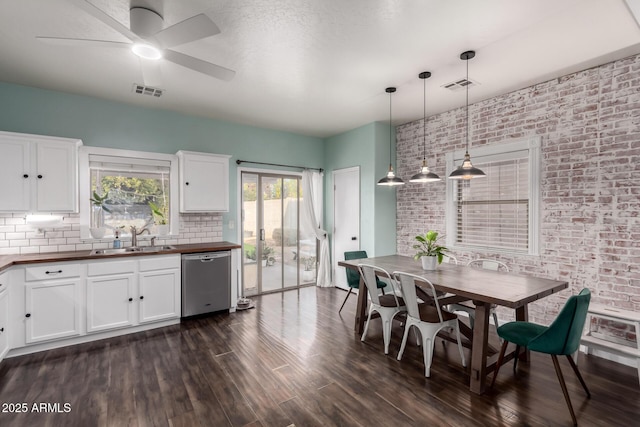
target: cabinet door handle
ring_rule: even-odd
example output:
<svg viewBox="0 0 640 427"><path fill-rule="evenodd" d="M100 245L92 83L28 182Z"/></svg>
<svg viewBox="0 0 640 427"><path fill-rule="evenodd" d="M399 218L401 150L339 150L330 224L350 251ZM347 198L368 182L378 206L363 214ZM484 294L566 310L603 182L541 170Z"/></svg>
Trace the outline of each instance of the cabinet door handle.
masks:
<svg viewBox="0 0 640 427"><path fill-rule="evenodd" d="M140 300L143 300L144 298L144 296L140 296Z"/></svg>
<svg viewBox="0 0 640 427"><path fill-rule="evenodd" d="M128 301L131 302L133 301L133 298L129 298Z"/></svg>
<svg viewBox="0 0 640 427"><path fill-rule="evenodd" d="M37 176L38 179L42 179L43 177L44 176L40 174L38 175Z"/></svg>
<svg viewBox="0 0 640 427"><path fill-rule="evenodd" d="M4 327L2 327L1 329L0 327L0 332L4 332Z"/></svg>
<svg viewBox="0 0 640 427"><path fill-rule="evenodd" d="M30 176L27 174L23 174L23 178L27 178Z"/></svg>
<svg viewBox="0 0 640 427"><path fill-rule="evenodd" d="M184 184L188 186L189 184L189 182L187 182Z"/></svg>
<svg viewBox="0 0 640 427"><path fill-rule="evenodd" d="M48 275L51 274L58 274L62 273L62 270L59 270L55 271L47 271L44 273Z"/></svg>
<svg viewBox="0 0 640 427"><path fill-rule="evenodd" d="M24 316L28 318L32 316L30 315L32 314L28 313Z"/></svg>

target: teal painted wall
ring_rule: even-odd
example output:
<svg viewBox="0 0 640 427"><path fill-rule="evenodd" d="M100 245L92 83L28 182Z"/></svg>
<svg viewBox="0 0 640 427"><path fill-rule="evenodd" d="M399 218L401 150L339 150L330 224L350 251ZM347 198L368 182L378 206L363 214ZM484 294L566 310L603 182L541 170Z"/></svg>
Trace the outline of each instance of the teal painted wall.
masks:
<svg viewBox="0 0 640 427"><path fill-rule="evenodd" d="M325 223L328 231L333 229L333 189L332 172L335 170L358 166L360 167L360 184L361 200L360 217L361 249L366 250L369 256L375 256L386 255L395 253L396 241L396 189L376 185L377 180L387 173L389 159L389 125L375 122L330 138L325 139L325 156L324 160L325 176ZM395 128L392 128L392 137L395 141Z"/></svg>
<svg viewBox="0 0 640 427"><path fill-rule="evenodd" d="M39 134L83 139L84 145L166 153L174 153L180 149L231 155L230 164L230 211L223 215L225 240L237 241L237 230L228 229L229 221L237 219L237 169L235 160L239 159L275 163L301 165L318 168L323 167L324 149L323 139L192 116L162 110L139 107L88 97L4 83L0 83L0 130L25 133Z"/></svg>

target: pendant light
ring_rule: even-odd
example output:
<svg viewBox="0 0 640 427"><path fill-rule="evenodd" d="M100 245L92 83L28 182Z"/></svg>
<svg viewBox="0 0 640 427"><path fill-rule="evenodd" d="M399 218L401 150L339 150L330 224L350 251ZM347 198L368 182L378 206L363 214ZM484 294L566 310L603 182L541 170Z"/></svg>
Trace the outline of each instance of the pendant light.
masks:
<svg viewBox="0 0 640 427"><path fill-rule="evenodd" d="M469 153L469 106L469 68L468 61L476 56L474 51L465 51L460 56L461 60L467 61L466 95L466 150L462 164L454 171L449 175L449 179L466 180L486 177L486 174L481 170L472 165Z"/></svg>
<svg viewBox="0 0 640 427"><path fill-rule="evenodd" d="M423 80L423 90L424 94L423 99L423 110L424 114L423 123L423 158L422 165L418 173L414 175L410 178L410 182L417 182L421 183L441 181L439 176L429 170L426 161L426 126L427 122L426 107L426 79L430 77L431 73L427 71L420 73L418 77Z"/></svg>
<svg viewBox="0 0 640 427"><path fill-rule="evenodd" d="M406 184L401 178L395 176L392 165L391 161L392 157L392 123L391 94L397 91L395 87L389 87L384 90L389 94L389 103L390 119L389 123L390 135L390 142L389 146L390 156L389 155L390 160L389 169L385 177L381 178L377 183L377 185L392 186L397 186Z"/></svg>

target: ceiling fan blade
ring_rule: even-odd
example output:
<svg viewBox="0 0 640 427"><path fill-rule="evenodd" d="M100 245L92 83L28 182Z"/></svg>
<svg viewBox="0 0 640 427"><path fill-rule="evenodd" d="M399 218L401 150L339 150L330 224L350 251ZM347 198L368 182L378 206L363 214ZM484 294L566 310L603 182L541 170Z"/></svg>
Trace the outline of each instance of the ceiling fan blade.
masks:
<svg viewBox="0 0 640 427"><path fill-rule="evenodd" d="M158 87L162 86L162 75L160 65L160 61L155 60L151 60L140 58L140 62L144 85L147 86Z"/></svg>
<svg viewBox="0 0 640 427"><path fill-rule="evenodd" d="M221 32L216 24L205 14L198 14L158 32L154 36L160 43L163 47L167 48L176 46L218 34Z"/></svg>
<svg viewBox="0 0 640 427"><path fill-rule="evenodd" d="M103 40L80 39L74 38L46 37L42 36L37 36L36 39L45 43L61 46L84 47L104 47L127 48L131 48L131 43L109 41Z"/></svg>
<svg viewBox="0 0 640 427"><path fill-rule="evenodd" d="M223 67L171 50L165 50L163 54L164 59L187 68L188 68L221 80L228 81L232 79L235 75L235 71Z"/></svg>
<svg viewBox="0 0 640 427"><path fill-rule="evenodd" d="M142 41L139 37L128 28L112 17L97 7L85 0L71 0L71 2L84 11L113 29L132 41L138 42Z"/></svg>

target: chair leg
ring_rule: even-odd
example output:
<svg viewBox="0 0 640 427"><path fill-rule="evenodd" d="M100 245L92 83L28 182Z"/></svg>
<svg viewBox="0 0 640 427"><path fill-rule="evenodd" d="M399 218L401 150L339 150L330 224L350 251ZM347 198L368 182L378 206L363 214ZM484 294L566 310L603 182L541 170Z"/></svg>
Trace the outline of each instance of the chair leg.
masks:
<svg viewBox="0 0 640 427"><path fill-rule="evenodd" d="M513 372L516 373L517 367L517 363L519 358L520 350L520 346L518 345L516 345L515 353L514 362Z"/></svg>
<svg viewBox="0 0 640 427"><path fill-rule="evenodd" d="M579 371L577 366L573 359L570 355L566 355L567 359L568 359L570 364L579 380L583 387L586 393L588 398L592 397L591 396L586 384L580 372Z"/></svg>
<svg viewBox="0 0 640 427"><path fill-rule="evenodd" d="M464 357L462 344L461 343L461 336L459 326L456 319L456 326L452 329L455 329L458 347L461 358L462 366L466 368L466 361Z"/></svg>
<svg viewBox="0 0 640 427"><path fill-rule="evenodd" d="M496 310L490 310L492 311L493 321L494 319L494 324L496 329L496 333L499 326L498 321L497 315L495 311ZM503 339L499 337L499 341L502 343Z"/></svg>
<svg viewBox="0 0 640 427"><path fill-rule="evenodd" d="M369 312L365 326L365 327L362 334L361 341L364 342L366 337L370 321L372 312L372 310L369 310Z"/></svg>
<svg viewBox="0 0 640 427"><path fill-rule="evenodd" d="M423 355L425 367L425 377L430 377L430 369L432 361L433 353L433 346L434 342L432 338L423 337ZM422 334L425 335L427 334Z"/></svg>
<svg viewBox="0 0 640 427"><path fill-rule="evenodd" d="M493 388L500 368L502 364L508 343L508 341L507 340L503 340L503 342L496 365L494 370L494 374L492 382L490 388Z"/></svg>
<svg viewBox="0 0 640 427"><path fill-rule="evenodd" d="M389 350L390 339L391 333L391 327L392 319L385 319L387 320L383 320L383 331L384 351L385 355L388 354Z"/></svg>
<svg viewBox="0 0 640 427"><path fill-rule="evenodd" d="M353 288L350 287L348 292L339 310L339 314L340 313L344 306L347 300L351 293Z"/></svg>
<svg viewBox="0 0 640 427"><path fill-rule="evenodd" d="M411 329L411 325L407 324L406 324L400 349L397 358L397 360L401 360L406 344L408 338L409 330Z"/></svg>
<svg viewBox="0 0 640 427"><path fill-rule="evenodd" d="M573 422L574 426L577 426L577 421L575 415L564 379L562 373L557 356L552 354L551 356L553 361L554 365L563 393L571 415Z"/></svg>

